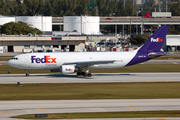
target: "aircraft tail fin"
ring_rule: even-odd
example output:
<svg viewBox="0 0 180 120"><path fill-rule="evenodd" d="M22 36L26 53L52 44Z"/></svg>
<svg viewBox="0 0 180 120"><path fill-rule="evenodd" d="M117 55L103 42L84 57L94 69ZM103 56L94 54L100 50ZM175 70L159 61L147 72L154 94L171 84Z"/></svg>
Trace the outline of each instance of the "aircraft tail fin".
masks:
<svg viewBox="0 0 180 120"><path fill-rule="evenodd" d="M141 52L141 51L144 52L159 52L161 49L167 33L168 33L169 27L171 26L162 26L150 37L138 51Z"/></svg>
<svg viewBox="0 0 180 120"><path fill-rule="evenodd" d="M160 51L162 47L164 41L167 33L169 29L169 26L163 26L159 28L141 47L137 50L135 51L137 52L133 59L125 66L128 66L133 65L139 63L155 58L166 54L168 52L164 52Z"/></svg>

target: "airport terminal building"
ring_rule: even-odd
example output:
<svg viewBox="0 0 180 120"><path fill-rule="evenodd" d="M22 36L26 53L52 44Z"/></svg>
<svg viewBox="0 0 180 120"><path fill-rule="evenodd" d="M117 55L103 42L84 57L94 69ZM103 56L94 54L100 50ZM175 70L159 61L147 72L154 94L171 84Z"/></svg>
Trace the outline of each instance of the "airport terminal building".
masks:
<svg viewBox="0 0 180 120"><path fill-rule="evenodd" d="M74 52L79 52L84 50L85 46L86 37L82 36L72 36L74 37L68 36L61 37L45 36L27 36L29 35L23 36L9 36L5 35L7 36L1 36L0 39L0 46L3 47L3 51L6 52L30 52L34 49L44 51L48 50L49 51L56 52L51 50L58 50Z"/></svg>

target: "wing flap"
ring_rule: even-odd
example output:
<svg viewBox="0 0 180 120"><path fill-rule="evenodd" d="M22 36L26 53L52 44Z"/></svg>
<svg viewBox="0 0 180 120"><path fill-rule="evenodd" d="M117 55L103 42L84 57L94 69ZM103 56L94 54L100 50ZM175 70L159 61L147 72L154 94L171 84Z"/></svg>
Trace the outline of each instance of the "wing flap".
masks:
<svg viewBox="0 0 180 120"><path fill-rule="evenodd" d="M64 65L70 65L74 64L79 67L86 67L91 66L97 64L105 64L112 63L116 60L104 60L100 61L84 61L72 62L62 64Z"/></svg>

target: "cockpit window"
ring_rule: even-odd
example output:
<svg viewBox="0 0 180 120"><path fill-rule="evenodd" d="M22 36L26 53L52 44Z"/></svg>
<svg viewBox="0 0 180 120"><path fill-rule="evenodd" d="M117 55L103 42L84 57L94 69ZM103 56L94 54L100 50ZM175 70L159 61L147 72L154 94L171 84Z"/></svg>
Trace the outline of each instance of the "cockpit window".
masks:
<svg viewBox="0 0 180 120"><path fill-rule="evenodd" d="M18 58L14 57L10 60L18 60Z"/></svg>

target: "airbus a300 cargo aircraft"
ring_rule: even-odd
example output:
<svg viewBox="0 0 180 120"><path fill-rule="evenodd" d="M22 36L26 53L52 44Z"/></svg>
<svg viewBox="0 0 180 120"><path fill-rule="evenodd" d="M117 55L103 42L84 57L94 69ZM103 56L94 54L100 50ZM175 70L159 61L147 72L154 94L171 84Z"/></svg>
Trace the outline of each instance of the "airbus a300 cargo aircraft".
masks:
<svg viewBox="0 0 180 120"><path fill-rule="evenodd" d="M97 68L102 69L119 68L128 66L140 63L166 54L166 52L161 51L161 48L165 39L167 33L169 29L169 26L162 26L148 39L144 45L143 45L138 49L131 52L72 52L50 53L32 53L17 55L7 62L9 65L18 68L27 70L26 71L26 76L29 76L28 71L29 70L50 70L51 72L55 72L59 71L63 74L70 74L76 72L78 76L82 75L86 77L90 77L93 76L89 72L89 68ZM81 72L84 68L86 72Z"/></svg>

